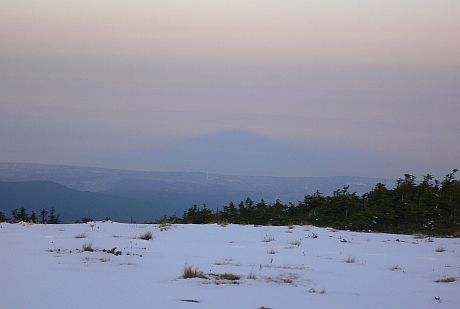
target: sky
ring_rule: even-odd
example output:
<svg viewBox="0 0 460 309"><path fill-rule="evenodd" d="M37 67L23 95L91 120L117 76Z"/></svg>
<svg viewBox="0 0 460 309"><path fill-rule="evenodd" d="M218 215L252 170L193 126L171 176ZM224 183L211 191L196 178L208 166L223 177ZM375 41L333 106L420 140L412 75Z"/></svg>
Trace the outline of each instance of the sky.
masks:
<svg viewBox="0 0 460 309"><path fill-rule="evenodd" d="M404 173L443 175L460 166L460 34L460 2L455 0L325 0L317 1L295 0L216 0L120 1L114 0L46 1L0 0L0 161L49 163L163 170L200 170L204 167L191 160L176 165L171 159L166 167L159 155L178 149L208 149L199 141L206 140L210 143L232 136L231 146L240 148L239 160L244 157L244 142L250 135L255 147L271 139L274 148L284 144L287 152L300 147L307 163L312 145L316 146L315 159L323 150L325 161L316 160L315 169L288 167L285 160L276 161L263 169L247 171L259 174L291 176L321 176L334 173L330 166L341 166L343 152L360 159L364 155L375 160L362 166L358 160L352 164L343 163L337 174L396 177ZM235 162L217 170L227 174L244 173L244 169ZM228 132L241 132L241 144L234 143L234 134ZM245 166L257 163L253 156L248 156ZM260 156L264 156L265 146L260 148ZM329 154L339 148L335 157Z"/></svg>

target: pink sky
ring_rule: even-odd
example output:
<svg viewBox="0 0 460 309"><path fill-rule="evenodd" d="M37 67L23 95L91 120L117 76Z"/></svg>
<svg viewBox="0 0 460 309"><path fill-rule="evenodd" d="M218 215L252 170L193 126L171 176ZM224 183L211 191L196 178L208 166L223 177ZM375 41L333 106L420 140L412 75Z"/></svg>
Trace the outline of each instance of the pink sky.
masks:
<svg viewBox="0 0 460 309"><path fill-rule="evenodd" d="M195 1L185 0L152 1L142 0L125 1L93 0L67 1L52 0L41 1L3 0L0 6L0 39L2 43L1 54L57 56L117 57L147 60L158 59L194 61L247 62L306 64L331 63L415 65L437 65L460 66L460 36L454 36L460 32L460 2L453 0L322 0L315 1L295 0L199 0Z"/></svg>
<svg viewBox="0 0 460 309"><path fill-rule="evenodd" d="M273 138L301 143L317 142L377 152L397 157L414 158L425 171L435 170L442 174L459 165L460 137L460 1L456 0L178 0L110 0L48 1L1 0L0 9L0 161L21 161L86 165L95 155L102 158L109 153L134 151L141 148L156 148L173 141L219 132L241 130Z"/></svg>

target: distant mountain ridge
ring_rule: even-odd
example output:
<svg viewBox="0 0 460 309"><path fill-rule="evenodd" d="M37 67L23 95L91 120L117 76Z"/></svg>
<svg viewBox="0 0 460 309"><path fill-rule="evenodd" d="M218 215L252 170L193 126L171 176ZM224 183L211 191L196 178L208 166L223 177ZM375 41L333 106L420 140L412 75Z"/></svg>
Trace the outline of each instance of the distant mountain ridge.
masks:
<svg viewBox="0 0 460 309"><path fill-rule="evenodd" d="M416 174L420 166L416 164L413 159L396 157L387 153L374 151L343 145L312 141L299 141L278 139L242 130L230 130L175 140L162 144L108 153L102 157L95 157L91 159L94 166L115 167L123 167L127 169L159 171L170 171L181 172L185 171L200 172L208 172L221 175L294 177L351 175L387 177L391 175L400 175L401 168Z"/></svg>
<svg viewBox="0 0 460 309"><path fill-rule="evenodd" d="M12 182L37 181L49 181L63 185L74 191L75 197L81 198L76 192L84 193L86 199L90 193L98 193L97 198L101 198L101 214L108 209L107 198L112 198L116 207L127 207L132 204L136 206L131 209L140 209L131 215L149 216L143 220L150 220L152 216L171 215L175 213L180 216L184 210L195 204L205 204L212 209L221 208L230 201L238 202L249 196L255 200L264 199L270 203L278 199L286 202L302 200L305 195L319 191L327 196L345 185L350 185L350 191L360 194L367 192L374 187L376 183L381 182L390 186L394 186L394 181L386 179L348 176L336 177L282 177L260 176L239 176L212 174L193 172L169 172L135 171L85 167L22 163L0 163L0 181ZM53 204L57 196L49 195L48 204ZM9 191L2 191L2 197ZM83 207L76 203L73 207ZM95 208L98 204L91 204ZM27 195L25 188L23 194Z"/></svg>
<svg viewBox="0 0 460 309"><path fill-rule="evenodd" d="M54 208L62 222L74 222L84 217L100 220L109 217L113 220L123 222L128 222L132 219L141 221L152 220L160 215L147 203L123 197L109 195L104 193L79 191L68 188L63 185L48 181L0 182L0 210L9 217L11 210L16 208L25 207L29 212L34 211L39 215L40 210Z"/></svg>

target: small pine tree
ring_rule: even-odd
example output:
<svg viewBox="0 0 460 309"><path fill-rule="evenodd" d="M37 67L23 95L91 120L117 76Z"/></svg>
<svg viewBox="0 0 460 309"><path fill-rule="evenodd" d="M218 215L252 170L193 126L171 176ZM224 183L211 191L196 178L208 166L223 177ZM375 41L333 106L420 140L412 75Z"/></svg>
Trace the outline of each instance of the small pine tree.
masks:
<svg viewBox="0 0 460 309"><path fill-rule="evenodd" d="M40 222L41 224L45 224L46 222L46 217L48 213L48 211L44 209L43 208L40 212L40 216L41 220Z"/></svg>
<svg viewBox="0 0 460 309"><path fill-rule="evenodd" d="M3 212L0 211L0 223L3 222L7 221L6 220L6 218Z"/></svg>
<svg viewBox="0 0 460 309"><path fill-rule="evenodd" d="M11 221L12 223L19 222L20 220L20 218L17 207L16 209L11 210L11 216L12 214Z"/></svg>
<svg viewBox="0 0 460 309"><path fill-rule="evenodd" d="M17 221L19 221L28 222L29 220L29 219L26 208L25 207L21 207L19 210L18 216L19 216Z"/></svg>
<svg viewBox="0 0 460 309"><path fill-rule="evenodd" d="M54 208L53 206L50 210L48 217L48 219L47 223L52 224L58 224L59 222L59 216L57 216L56 217Z"/></svg>
<svg viewBox="0 0 460 309"><path fill-rule="evenodd" d="M37 222L37 217L34 211L33 210L29 219L30 222L35 223Z"/></svg>

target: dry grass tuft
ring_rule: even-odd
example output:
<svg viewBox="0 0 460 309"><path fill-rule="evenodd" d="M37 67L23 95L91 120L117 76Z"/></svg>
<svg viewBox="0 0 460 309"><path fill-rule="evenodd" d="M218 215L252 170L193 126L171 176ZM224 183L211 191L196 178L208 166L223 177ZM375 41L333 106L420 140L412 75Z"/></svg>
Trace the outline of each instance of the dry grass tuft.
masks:
<svg viewBox="0 0 460 309"><path fill-rule="evenodd" d="M356 262L356 258L351 256L347 257L344 261L346 263L354 263Z"/></svg>
<svg viewBox="0 0 460 309"><path fill-rule="evenodd" d="M269 277L265 280L268 282L271 282L279 284L287 284L294 285L296 280L300 277L296 274L292 273L287 273L289 274L283 274L276 277Z"/></svg>
<svg viewBox="0 0 460 309"><path fill-rule="evenodd" d="M320 294L324 294L326 293L326 289L324 288L322 288L322 289L318 291L314 288L310 288L308 291L308 292L313 294L318 292Z"/></svg>
<svg viewBox="0 0 460 309"><path fill-rule="evenodd" d="M402 269L400 265L396 265L391 267L390 266L389 270L394 271L401 270Z"/></svg>
<svg viewBox="0 0 460 309"><path fill-rule="evenodd" d="M217 274L214 276L218 279L222 280L226 280L233 281L240 280L241 277L238 275L237 275L230 273L225 273L221 274Z"/></svg>
<svg viewBox="0 0 460 309"><path fill-rule="evenodd" d="M84 245L83 243L82 250L88 252L93 252L94 250L92 246L92 243L85 243Z"/></svg>
<svg viewBox="0 0 460 309"><path fill-rule="evenodd" d="M267 254L276 254L276 251L273 249L271 249L267 251Z"/></svg>
<svg viewBox="0 0 460 309"><path fill-rule="evenodd" d="M153 235L151 231L148 231L144 233L139 236L139 239L148 240L149 240L153 239Z"/></svg>
<svg viewBox="0 0 460 309"><path fill-rule="evenodd" d="M289 243L293 246L295 246L300 247L300 246L302 243L303 242L299 239L297 239L292 241Z"/></svg>
<svg viewBox="0 0 460 309"><path fill-rule="evenodd" d="M202 271L195 267L186 265L183 270L182 278L184 279L197 278L208 279Z"/></svg>
<svg viewBox="0 0 460 309"><path fill-rule="evenodd" d="M129 262L122 262L118 264L121 266L135 266L136 264L137 263Z"/></svg>
<svg viewBox="0 0 460 309"><path fill-rule="evenodd" d="M248 274L247 279L256 280L257 278L255 273L253 272L252 272Z"/></svg>
<svg viewBox="0 0 460 309"><path fill-rule="evenodd" d="M458 280L454 277L444 277L444 278L436 280L433 282L440 283L449 283L457 281Z"/></svg>
<svg viewBox="0 0 460 309"><path fill-rule="evenodd" d="M78 234L74 237L77 239L82 239L87 237L86 233L80 233L82 234Z"/></svg>
<svg viewBox="0 0 460 309"><path fill-rule="evenodd" d="M161 231L165 231L169 230L172 226L170 223L166 222L161 222L163 223L159 223L158 226L159 230Z"/></svg>
<svg viewBox="0 0 460 309"><path fill-rule="evenodd" d="M237 266L241 266L241 264L233 261L233 259L223 259L225 260L221 260L214 262L214 265L221 266L226 265Z"/></svg>
<svg viewBox="0 0 460 309"><path fill-rule="evenodd" d="M265 235L263 239L262 238L262 242L271 242L275 240L274 236L272 235Z"/></svg>
<svg viewBox="0 0 460 309"><path fill-rule="evenodd" d="M438 246L437 248L436 246L435 252L445 252L446 250L446 248L442 246Z"/></svg>

